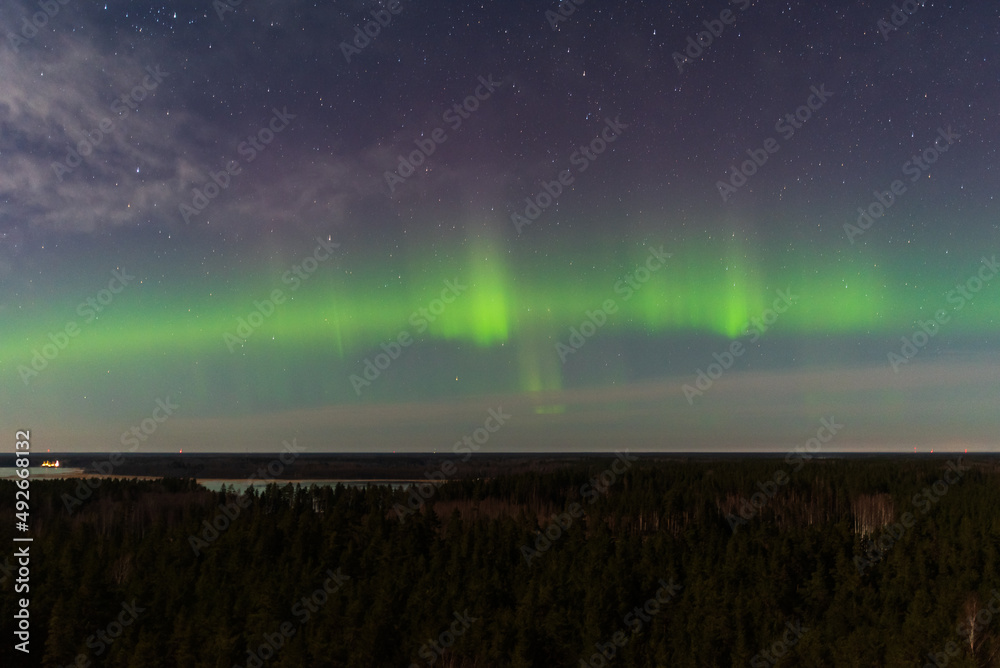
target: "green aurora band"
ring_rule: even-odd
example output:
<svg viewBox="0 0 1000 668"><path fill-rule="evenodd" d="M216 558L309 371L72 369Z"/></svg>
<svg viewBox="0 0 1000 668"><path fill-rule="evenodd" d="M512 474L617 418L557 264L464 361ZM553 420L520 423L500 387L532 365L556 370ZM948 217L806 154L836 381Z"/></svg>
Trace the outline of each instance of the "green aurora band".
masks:
<svg viewBox="0 0 1000 668"><path fill-rule="evenodd" d="M417 247L388 258L374 252L351 252L343 244L293 287L290 270L311 255L311 250L272 252L264 268L170 286L135 280L92 323L79 316L77 304L102 286L84 293L80 282L73 298L51 299L8 326L8 334L0 343L0 360L9 385L21 385L19 373L48 340L48 333L63 331L66 321L76 321L81 331L60 354L58 365L94 373L112 364L121 365L149 356L169 365L182 361L221 365L264 364L269 373L281 373L285 357L340 359L339 382L359 369L358 362L406 330L418 346L442 344L488 349L508 347L515 358L516 385L523 393L562 389L564 372L554 346L610 299L616 308L593 338L633 334L738 337L786 290L799 298L774 325L784 335L897 336L911 333L917 320L931 318L937 309L951 309L945 294L976 275L983 254L966 254L962 266L914 280L914 271L870 249L848 247L846 251L812 254L798 250L765 255L738 240L662 243L608 242L581 244L574 251L510 245L480 237L477 242L443 248ZM1000 284L988 285L948 324L949 334L973 334L991 330L1000 314ZM251 315L277 291L285 298L267 317ZM449 282L466 287L449 304L435 303ZM191 383L210 393L211 383L192 368ZM260 323L247 337L238 336L240 320ZM670 255L663 267L652 261L654 248ZM419 309L441 314L424 318Z"/></svg>

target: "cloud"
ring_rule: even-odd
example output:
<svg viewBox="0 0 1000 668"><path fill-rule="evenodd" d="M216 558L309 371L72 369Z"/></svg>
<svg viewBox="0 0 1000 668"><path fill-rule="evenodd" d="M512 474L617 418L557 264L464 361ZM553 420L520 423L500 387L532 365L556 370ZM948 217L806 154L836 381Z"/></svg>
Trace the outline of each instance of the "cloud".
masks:
<svg viewBox="0 0 1000 668"><path fill-rule="evenodd" d="M172 72L148 92L140 87L150 68L160 65L147 55L106 54L80 38L53 30L18 50L0 49L0 70L5 71L5 83L0 92L0 196L5 202L0 218L3 227L26 224L34 229L90 232L135 222L138 212L173 197L181 182L176 155L183 148L172 142L178 127L187 121L187 114L169 111ZM124 115L111 109L115 99L128 94L138 85L143 99ZM66 157L80 151L80 160ZM11 29L0 25L0 33Z"/></svg>
<svg viewBox="0 0 1000 668"><path fill-rule="evenodd" d="M0 71L4 71L4 84L0 89L0 223L0 229L26 227L37 232L99 233L123 226L180 227L179 204L191 202L193 188L201 186L230 160L240 160L244 170L204 213L192 219L192 225L222 225L279 224L298 217L343 216L356 201L377 191L377 180L363 178L354 167L356 157L325 154L308 160L295 124L279 136L255 164L247 164L238 153L239 142L266 125L273 105L281 109L280 99L259 103L236 120L216 109L196 110L204 107L205 87L174 61L184 62L183 54L154 37L100 49L87 29L71 32L54 25L17 50L0 47ZM19 20L0 18L0 35L17 29ZM164 73L151 91L141 87L153 83L149 72ZM134 92L129 107L115 101ZM208 90L212 100L229 92Z"/></svg>

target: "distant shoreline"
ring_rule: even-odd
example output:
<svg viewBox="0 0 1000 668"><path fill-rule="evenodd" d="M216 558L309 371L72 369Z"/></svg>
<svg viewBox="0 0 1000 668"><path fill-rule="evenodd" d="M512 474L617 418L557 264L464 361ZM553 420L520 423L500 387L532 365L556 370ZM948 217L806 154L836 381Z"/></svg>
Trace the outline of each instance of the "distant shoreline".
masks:
<svg viewBox="0 0 1000 668"><path fill-rule="evenodd" d="M209 478L194 478L198 484L211 483L221 483L225 484L236 483L254 483L267 484L271 483L312 484L334 484L338 483L351 484L391 484L422 483L429 482L435 484L443 482L439 480L390 478L345 479L317 478L291 478L287 479L279 478L255 480L251 480L246 477L222 478L217 476ZM29 479L35 480L40 479L119 479L160 480L170 476L164 476L90 473L82 469L69 469L61 470L53 469L44 473L32 474ZM8 480L17 479L17 475L1 476L0 480Z"/></svg>
<svg viewBox="0 0 1000 668"><path fill-rule="evenodd" d="M443 482L438 480L418 479L401 479L391 478L369 479L332 479L326 478L304 479L287 479L249 480L246 478L199 478L195 480L200 484L205 482L220 483L238 482L251 483L269 483L273 482L280 483L298 483L302 484L315 483L389 484L398 483L419 483L423 482L438 483Z"/></svg>

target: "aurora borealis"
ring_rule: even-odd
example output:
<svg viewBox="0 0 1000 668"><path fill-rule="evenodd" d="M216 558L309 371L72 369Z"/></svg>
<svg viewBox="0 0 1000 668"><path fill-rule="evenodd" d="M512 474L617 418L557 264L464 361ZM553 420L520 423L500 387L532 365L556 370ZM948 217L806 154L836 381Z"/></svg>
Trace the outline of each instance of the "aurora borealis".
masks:
<svg viewBox="0 0 1000 668"><path fill-rule="evenodd" d="M92 7L65 5L35 37L0 49L0 281L0 414L8 428L32 428L36 447L61 452L120 449L119 437L167 397L180 407L143 446L143 451L273 451L292 434L310 451L443 451L499 405L513 416L483 450L784 450L806 439L825 415L844 423L833 450L995 449L1000 393L997 164L998 10L992 3L928 5L887 38L877 23L892 7L817 8L806 4L734 3L736 21L678 71L672 55L728 5L583 4L554 25L544 14L558 3L437 7L411 3L346 59L341 47L379 6L365 1L337 7L247 2L220 14L207 2L138 9L126 2ZM1 34L17 33L33 5L14 3L0 13ZM799 108L813 109L793 133L775 135L776 123ZM807 102L815 89L833 93L818 107ZM740 183L720 197L719 182Z"/></svg>

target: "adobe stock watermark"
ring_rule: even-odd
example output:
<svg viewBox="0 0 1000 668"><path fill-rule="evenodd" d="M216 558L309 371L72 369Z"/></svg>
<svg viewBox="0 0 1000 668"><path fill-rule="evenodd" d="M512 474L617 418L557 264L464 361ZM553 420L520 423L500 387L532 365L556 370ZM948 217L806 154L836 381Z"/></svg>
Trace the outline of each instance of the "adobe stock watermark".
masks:
<svg viewBox="0 0 1000 668"><path fill-rule="evenodd" d="M801 622L786 622L785 630L780 639L772 643L770 647L751 658L750 665L754 668L769 668L775 665L784 657L800 642L803 635L811 629L803 626Z"/></svg>
<svg viewBox="0 0 1000 668"><path fill-rule="evenodd" d="M779 488L790 483L790 473L797 473L812 456L821 450L823 445L830 442L843 427L833 416L821 418L815 437L808 438L804 445L799 446L788 452L784 460L789 467L795 466L790 472L780 469L776 470L769 480L756 482L758 491L752 494L749 499L741 498L736 508L738 515L729 514L725 517L734 534L738 526L746 525L753 518L776 496Z"/></svg>
<svg viewBox="0 0 1000 668"><path fill-rule="evenodd" d="M674 583L672 577L668 583L662 577L659 581L660 587L651 598L624 615L622 620L625 627L633 629L629 635L623 630L616 631L607 641L595 643L596 652L589 657L589 661L581 658L580 668L603 668L614 658L619 650L623 648L652 621L654 616L660 613L663 607L669 604L678 594L683 587Z"/></svg>
<svg viewBox="0 0 1000 668"><path fill-rule="evenodd" d="M718 180L716 186L724 203L742 187L769 159L770 155L777 153L782 147L774 137L769 137L763 141L763 148L747 149L746 153L750 157L738 166L734 164L730 167L732 171L727 182ZM788 113L775 124L774 128L786 142L812 118L814 112L818 112L834 93L827 91L824 83L817 89L814 85L810 87L811 94L807 98L806 103L796 108L794 113Z"/></svg>
<svg viewBox="0 0 1000 668"><path fill-rule="evenodd" d="M434 639L429 639L418 651L418 656L424 659L428 666L433 666L438 659L443 658L445 651L453 646L456 642L479 618L471 617L466 609L461 614L456 611L453 613L454 621ZM420 664L414 662L410 664L409 668L420 668Z"/></svg>
<svg viewBox="0 0 1000 668"><path fill-rule="evenodd" d="M49 342L31 350L33 354L28 367L22 364L18 366L18 373L25 386L59 356L82 331L80 324L75 320L71 320L59 331L48 333ZM89 324L95 321L99 316L129 284L135 277L119 269L111 271L112 278L108 282L107 287L100 290L93 296L89 297L77 305L76 312L83 320L83 324Z"/></svg>
<svg viewBox="0 0 1000 668"><path fill-rule="evenodd" d="M52 162L51 167L60 181L83 162L83 158L93 154L96 147L115 130L115 121L110 117L105 117L98 123L97 127L85 133L75 147L69 147L64 160ZM121 119L127 118L131 111L137 110L140 103L159 86L163 79L170 75L156 66L145 68L148 73L141 81L129 91L119 96L111 104L109 109Z"/></svg>
<svg viewBox="0 0 1000 668"><path fill-rule="evenodd" d="M382 8L371 10L370 14L373 18L360 25L355 27L352 42L341 41L339 47L347 63L350 64L352 57L359 55L380 34L382 29L388 27L393 20L393 16L397 16L404 10L400 0L388 0Z"/></svg>
<svg viewBox="0 0 1000 668"><path fill-rule="evenodd" d="M982 642L985 630L990 624L994 616L1000 613L1000 592L995 588L991 590L992 597L982 605L964 609L962 614L967 616L966 620L957 624L956 633L961 639L960 644L952 640L948 641L941 652L927 654L928 662L924 664L922 668L945 668L957 656L961 653L961 646L968 644L970 653L974 654L978 643Z"/></svg>
<svg viewBox="0 0 1000 668"><path fill-rule="evenodd" d="M542 190L534 197L525 197L525 210L511 214L510 218L519 235L522 228L532 223L540 217L541 213L552 205L562 193L564 189L574 183L575 178L568 169L558 172L557 179L542 183ZM605 118L605 126L596 137L585 146L579 146L569 157L570 164L576 167L577 173L582 173L613 143L619 138L623 130L629 128L628 124L620 122L620 114L612 121L609 116Z"/></svg>
<svg viewBox="0 0 1000 668"><path fill-rule="evenodd" d="M408 517L419 511L427 501L436 494L437 485L456 475L458 467L455 461L450 459L443 461L438 470L423 474L428 481L411 485L405 506L399 503L394 504L393 508L401 524ZM483 424L454 444L452 450L457 455L462 455L461 462L467 462L475 452L488 442L492 434L496 433L512 416L503 412L502 406L495 409L488 409L488 415Z"/></svg>
<svg viewBox="0 0 1000 668"><path fill-rule="evenodd" d="M530 567L532 560L539 557L553 546L573 524L574 519L580 519L584 514L583 505L573 501L562 514L552 514L550 523L544 530L537 533L533 548L526 544L521 546L521 552ZM616 458L609 467L580 487L579 494L592 506L600 496L607 493L611 486L618 482L638 459L626 449L616 452Z"/></svg>
<svg viewBox="0 0 1000 668"><path fill-rule="evenodd" d="M866 207L858 207L859 215L855 224L846 223L842 226L849 241L853 246L856 238L865 232L879 219L884 216L899 198L907 192L907 187L902 180L896 179L890 185L887 191L874 191L875 200ZM938 138L918 155L914 155L901 166L902 175L909 176L910 183L916 183L961 136L953 131L949 125L947 130L938 128Z"/></svg>
<svg viewBox="0 0 1000 668"><path fill-rule="evenodd" d="M720 12L718 19L705 20L701 23L707 30L699 32L693 37L687 37L687 45L683 53L676 51L672 54L673 60L678 69L679 73L683 74L683 68L685 64L691 63L701 57L717 38L721 37L726 27L735 24L736 16L731 9L727 8ZM729 0L731 4L736 5L740 11L744 11L751 6L753 0Z"/></svg>
<svg viewBox="0 0 1000 668"><path fill-rule="evenodd" d="M184 222L189 223L192 217L202 212L219 194L230 186L232 177L243 172L239 160L230 160L217 172L209 172L210 179L200 188L192 188L192 197L190 205L185 203L179 204L179 211ZM280 111L272 107L272 116L266 125L240 143L237 147L238 154L246 158L246 163L251 163L273 142L276 136L286 129L297 116L287 112L287 106Z"/></svg>
<svg viewBox="0 0 1000 668"><path fill-rule="evenodd" d="M364 360L362 375L352 374L349 378L357 396L361 396L362 388L370 387L381 375L415 340L408 330L403 330L388 342L381 344L382 352ZM426 331L431 323L437 319L455 299L467 290L468 286L461 284L457 279L444 281L445 288L440 292L440 297L431 301L426 308L419 308L410 315L408 321L415 329L418 335Z"/></svg>
<svg viewBox="0 0 1000 668"><path fill-rule="evenodd" d="M298 621L300 627L308 622L329 600L332 595L339 591L350 578L338 568L335 573L331 568L326 570L327 577L320 586L308 595L302 597L291 607L291 613ZM280 624L274 632L262 634L262 642L256 646L246 649L245 668L261 668L265 662L275 656L298 631L290 619ZM242 668L238 663L233 668Z"/></svg>
<svg viewBox="0 0 1000 668"><path fill-rule="evenodd" d="M236 495L235 502L231 501L218 506L219 510L211 521L203 520L203 528L200 535L190 534L188 540L193 553L197 557L226 531L242 512L250 507L251 502L247 495L245 493ZM283 452L265 466L260 468L246 479L248 486L258 482L266 484L273 482L284 472L285 467L292 464L305 449L297 446L297 439L293 438L291 442L283 441Z"/></svg>
<svg viewBox="0 0 1000 668"><path fill-rule="evenodd" d="M384 178L391 194L412 175L448 138L443 127L437 127L425 136L415 139L414 144L418 147L407 156L397 155L398 162L395 171L384 171ZM478 76L479 84L470 95L464 98L461 103L455 103L442 114L442 121L448 124L452 131L457 131L472 114L479 109L481 103L489 99L501 83L492 80L492 74L486 77Z"/></svg>
<svg viewBox="0 0 1000 668"><path fill-rule="evenodd" d="M891 33L900 29L907 23L910 17L926 4L926 0L905 0L899 5L893 4L891 13L888 21L880 18L876 25L883 37L884 41L888 41Z"/></svg>
<svg viewBox="0 0 1000 668"><path fill-rule="evenodd" d="M898 352L892 351L887 354L888 363L896 374L902 365L907 364L937 335L941 327L952 319L948 310L942 308L935 311L933 319L917 321L918 329L909 337L901 337L902 344ZM983 257L979 268L976 274L946 293L946 301L956 312L962 310L1000 271L996 256L989 259Z"/></svg>
<svg viewBox="0 0 1000 668"><path fill-rule="evenodd" d="M153 410L150 417L145 418L137 425L132 426L128 431L122 433L120 440L123 445L130 446L129 452L134 452L139 446L140 442L144 442L155 433L159 426L165 422L180 406L172 403L169 396L165 400L157 399L156 406Z"/></svg>
<svg viewBox="0 0 1000 668"><path fill-rule="evenodd" d="M865 571L883 560L887 552L915 525L917 516L907 510L896 523L887 525L880 536L870 542L863 556L855 556L853 561L860 575L864 575ZM942 477L929 486L925 487L911 498L912 505L920 512L920 516L926 515L936 503L940 501L952 487L963 479L964 474L972 468L962 463L962 456L956 461L948 461L946 470Z"/></svg>
<svg viewBox="0 0 1000 668"><path fill-rule="evenodd" d="M122 610L118 614L106 627L87 637L85 643L88 648L93 650L93 656L100 657L119 638L123 635L124 631L133 624L146 609L138 606L135 598L130 602L122 602L121 606ZM92 665L88 653L81 653L76 656L73 664L69 664L64 668L83 668Z"/></svg>
<svg viewBox="0 0 1000 668"><path fill-rule="evenodd" d="M82 506L103 483L105 479L124 463L125 459L121 451L116 449L106 460L90 463L101 477L97 478L79 478L73 495L62 493L61 499L67 511L71 514L75 511L77 506ZM156 432L160 425L167 421L179 407L168 396L164 399L156 399L154 408L149 416L121 434L120 441L123 446L131 446L128 451L133 452L144 442Z"/></svg>
<svg viewBox="0 0 1000 668"><path fill-rule="evenodd" d="M215 10L220 21L223 21L227 12L231 12L235 13L235 8L242 4L243 0L213 0L212 5Z"/></svg>
<svg viewBox="0 0 1000 668"><path fill-rule="evenodd" d="M733 340L726 351L721 354L713 352L713 358L717 361L707 365L707 370L697 369L694 384L683 384L682 391L689 404L693 406L695 397L702 397L725 372L732 367L736 359L746 352L742 342L738 340ZM779 316L785 312L798 301L799 297L787 289L776 291L777 296L772 303L772 307L764 310L759 317L751 318L747 326L745 333L751 336L749 343L755 343L778 320Z"/></svg>
<svg viewBox="0 0 1000 668"><path fill-rule="evenodd" d="M287 296L281 288L275 288L265 300L253 302L254 309L245 317L238 318L235 333L223 332L223 340L231 354L235 351L237 346L242 346L277 310L277 306L285 303ZM303 282L309 279L318 268L321 263L329 259L340 244L332 241L330 237L325 240L317 236L317 246L300 263L296 263L282 274L282 283L289 286L290 292L295 292L302 286Z"/></svg>
<svg viewBox="0 0 1000 668"><path fill-rule="evenodd" d="M41 29L48 25L49 20L58 14L61 6L67 5L70 0L40 0L36 3L42 11L34 12L29 19L27 16L23 17L19 33L8 32L7 37L13 51L18 54L20 47L36 37Z"/></svg>
<svg viewBox="0 0 1000 668"><path fill-rule="evenodd" d="M564 365L569 355L574 354L607 323L609 316L618 312L619 306L614 298L608 298L594 311L584 311L585 318L578 327L574 326L569 328L569 346L559 340L555 345L555 349ZM621 296L623 302L627 302L650 279L652 274L666 265L666 260L673 256L664 252L662 246L650 249L650 255L643 264L614 284L613 289L616 294Z"/></svg>
<svg viewBox="0 0 1000 668"><path fill-rule="evenodd" d="M566 21L575 13L577 8L585 3L586 0L560 0L555 10L546 10L544 15L550 26L553 31L557 31L560 23Z"/></svg>

